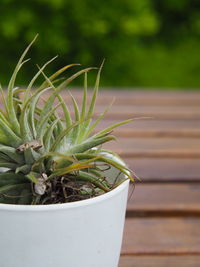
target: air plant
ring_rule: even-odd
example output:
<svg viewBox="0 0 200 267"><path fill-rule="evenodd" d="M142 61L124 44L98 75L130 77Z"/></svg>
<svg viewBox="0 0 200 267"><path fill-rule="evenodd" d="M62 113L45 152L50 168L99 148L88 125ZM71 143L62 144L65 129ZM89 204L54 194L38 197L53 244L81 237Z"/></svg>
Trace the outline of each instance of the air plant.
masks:
<svg viewBox="0 0 200 267"><path fill-rule="evenodd" d="M109 152L105 152L102 147L103 144L116 138L112 135L112 130L119 126L132 121L128 120L114 124L94 134L93 131L104 117L109 109L109 107L94 121L93 116L99 85L102 64L98 70L92 96L90 103L87 103L87 79L88 72L95 68L86 68L79 71L64 80L58 78L63 72L77 64L68 65L59 70L49 77L44 72L45 68L55 59L50 60L39 69L25 89L15 87L15 83L17 75L22 66L26 63L25 57L36 38L35 38L26 49L19 60L9 82L6 95L0 87L4 107L0 112L0 166L7 170L0 174L0 203L19 204L43 204L64 203L92 197L108 192L123 181L116 181L112 183L107 179L105 170L113 167L125 174L127 178L133 180L127 167L106 156ZM71 114L60 93L62 90L67 88L70 83L80 75L84 75L84 87L81 108L77 103L76 99L71 95L74 114L73 120ZM35 87L35 83L39 76L43 76L44 80L40 86ZM51 92L47 98L43 99L43 104L41 107L41 102L42 96L47 92ZM63 116L59 117L57 109L61 107Z"/></svg>

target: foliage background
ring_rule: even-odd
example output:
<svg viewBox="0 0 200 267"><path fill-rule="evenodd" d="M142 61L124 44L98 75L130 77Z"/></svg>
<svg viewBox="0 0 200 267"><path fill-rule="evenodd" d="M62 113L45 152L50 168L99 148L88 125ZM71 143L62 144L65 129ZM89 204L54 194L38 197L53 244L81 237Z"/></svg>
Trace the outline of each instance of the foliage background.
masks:
<svg viewBox="0 0 200 267"><path fill-rule="evenodd" d="M16 62L25 46L32 40L36 33L40 35L30 54L32 60L23 71L20 76L18 82L25 83L33 74L36 70L35 63L42 64L58 53L59 57L52 66L47 69L49 73L66 64L73 63L81 63L85 66L99 65L103 58L107 58L102 79L102 86L177 88L200 88L200 0L109 0L105 1L85 0L76 0L72 1L66 0L0 0L0 79L3 84L8 80Z"/></svg>

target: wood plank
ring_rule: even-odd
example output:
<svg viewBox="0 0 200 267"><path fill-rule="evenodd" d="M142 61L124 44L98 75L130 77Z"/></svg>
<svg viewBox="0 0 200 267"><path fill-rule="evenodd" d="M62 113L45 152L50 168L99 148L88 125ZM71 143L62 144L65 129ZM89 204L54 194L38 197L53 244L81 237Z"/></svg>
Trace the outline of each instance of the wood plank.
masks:
<svg viewBox="0 0 200 267"><path fill-rule="evenodd" d="M115 104L106 115L106 118L110 118L125 119L131 118L148 117L154 119L164 119L162 120L169 119L196 119L200 120L200 110L199 106L192 106L188 107L182 106L153 106L141 105L139 106L123 104L124 105L119 105L115 106ZM102 105L98 105L95 110L94 116L97 117L101 113L102 113L106 106Z"/></svg>
<svg viewBox="0 0 200 267"><path fill-rule="evenodd" d="M113 106L109 113L107 114L107 118L114 118L123 119L128 117L133 118L138 117L149 116L158 119L200 119L200 110L199 106L200 102L200 93L195 93L191 95L183 93L169 95L169 97L165 92L160 95L159 92L153 93L145 93L139 94L139 98L146 99L143 103L135 103L135 96L134 92L127 91L123 92L113 91L102 91L99 95L97 108L95 112L96 116L103 111L105 107L110 101L109 96L113 97L114 94L118 100ZM71 102L68 95L65 90L63 93L64 98L69 106L69 109L72 109ZM80 91L74 91L74 95L78 97L80 103L81 95ZM50 94L46 94L46 98L47 96ZM150 101L150 103L147 102ZM190 103L190 105L187 104Z"/></svg>
<svg viewBox="0 0 200 267"><path fill-rule="evenodd" d="M143 183L146 182L175 182L200 181L200 159L190 158L124 158L127 165L139 176Z"/></svg>
<svg viewBox="0 0 200 267"><path fill-rule="evenodd" d="M161 137L157 138L153 138L149 137L147 138L121 138L116 141L113 141L105 145L105 147L114 151L118 153L123 157L162 157L178 157L182 158L185 157L200 158L200 139L194 138L163 138Z"/></svg>
<svg viewBox="0 0 200 267"><path fill-rule="evenodd" d="M123 125L119 127L114 130L114 134L119 137L187 137L200 138L200 120L154 120L150 119L146 120L140 119L142 120L136 120L131 123ZM100 123L97 127L95 131L96 132L120 121L119 119L111 120L106 118L105 120Z"/></svg>
<svg viewBox="0 0 200 267"><path fill-rule="evenodd" d="M124 236L122 248L122 255L186 255L200 255L200 218L183 218L179 217L173 218L168 218L130 218L126 219Z"/></svg>
<svg viewBox="0 0 200 267"><path fill-rule="evenodd" d="M124 103L124 104L143 105L168 105L166 106L172 105L176 105L191 106L200 104L200 92L196 91L190 92L192 91L182 91L178 92L172 91L163 91L131 90L127 90L124 88L118 88L114 90L110 88L106 90L100 89L98 94L97 103L102 104L109 104L115 97L115 103L116 105ZM77 99L79 103L80 102L82 95L83 90L72 89L71 92ZM70 98L66 90L62 92L63 97L68 100ZM90 97L93 91L89 90L88 95Z"/></svg>
<svg viewBox="0 0 200 267"><path fill-rule="evenodd" d="M116 119L120 120L133 119L140 119L147 118L157 120L200 120L200 110L199 106L195 106L195 105L187 107L185 106L171 106L173 107L168 106L164 107L165 106L153 106L141 105L139 106L123 104L124 105L114 105L106 115L106 119ZM97 105L95 108L93 117L98 118L100 114L104 111L107 106L103 105ZM73 107L70 103L70 105L68 105L69 110L73 117ZM58 113L61 117L62 115L62 109L60 108L58 109ZM1 102L0 106L2 109L2 104Z"/></svg>
<svg viewBox="0 0 200 267"><path fill-rule="evenodd" d="M187 106L159 106L137 105L139 106L133 105L122 104L120 105L113 105L109 112L106 115L106 119L114 119L123 120L132 118L135 119L141 118L139 119L146 118L160 120L192 120L200 120L200 110L199 106L194 106L196 105L185 107ZM95 107L94 116L92 117L96 118L104 111L107 106L105 105L98 105ZM71 104L67 106L72 114L73 114L73 106ZM58 111L58 112L61 117L62 113L61 107Z"/></svg>
<svg viewBox="0 0 200 267"><path fill-rule="evenodd" d="M130 186L130 191L128 204L127 211L127 216L200 216L200 183L186 183L182 184L176 183L163 184L159 183L153 184L147 184L137 183L133 189L133 185Z"/></svg>
<svg viewBox="0 0 200 267"><path fill-rule="evenodd" d="M118 137L184 137L199 138L200 136L200 130L196 129L186 129L182 130L177 128L178 129L170 129L166 130L160 129L161 130L151 129L151 128L145 131L146 130L137 129L133 129L129 127L125 128L117 128L114 132L114 134ZM94 131L95 133L99 130L98 129Z"/></svg>
<svg viewBox="0 0 200 267"><path fill-rule="evenodd" d="M129 256L121 257L120 259L119 266L117 267L167 267L171 266L178 267L178 266L185 267L199 267L200 260L200 256L139 256L135 255L131 257Z"/></svg>
<svg viewBox="0 0 200 267"><path fill-rule="evenodd" d="M106 115L106 119L116 119L120 120L133 119L138 119L147 118L157 120L200 120L200 110L199 106L191 106L187 107L183 106L171 106L173 107L168 106L164 107L165 106L155 106L139 105L141 106L129 105L124 104L122 105L113 105L109 112ZM103 105L97 105L95 108L94 114L93 118L98 118L100 114L104 111L107 106ZM73 115L73 106L71 104L67 107L72 115ZM62 115L62 108L58 109L58 113L61 117Z"/></svg>
<svg viewBox="0 0 200 267"><path fill-rule="evenodd" d="M196 91L169 91L137 90L133 89L135 88L130 88L130 90L126 90L125 88L115 88L115 90L112 88L105 89L107 90L101 89L99 91L97 102L99 104L108 104L115 98L115 105L121 104L144 105L162 105L171 106L175 105L190 106L195 106L193 105L199 106L200 102L200 92ZM79 102L81 102L82 94L84 89L78 89L71 87L70 91L77 100ZM68 102L70 101L70 97L68 91L69 90L63 90L61 93L65 100ZM90 98L92 94L92 90L88 90L88 97ZM50 92L45 94L46 96L50 95Z"/></svg>

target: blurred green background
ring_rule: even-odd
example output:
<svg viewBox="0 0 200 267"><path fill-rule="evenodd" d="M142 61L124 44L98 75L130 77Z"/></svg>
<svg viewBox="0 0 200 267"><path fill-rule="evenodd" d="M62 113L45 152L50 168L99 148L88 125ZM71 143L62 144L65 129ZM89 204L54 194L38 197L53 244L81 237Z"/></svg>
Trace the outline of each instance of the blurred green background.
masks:
<svg viewBox="0 0 200 267"><path fill-rule="evenodd" d="M8 80L16 62L26 45L32 40L37 32L40 36L29 54L32 60L20 74L18 82L24 84L33 74L37 70L35 63L41 64L58 54L59 58L48 69L48 74L67 63L80 63L84 66L99 66L103 58L107 58L103 73L101 85L117 87L139 87L176 89L181 88L196 89L200 88L200 0L109 0L105 1L85 0L76 0L72 1L64 0L1 0L0 7L0 79L4 86Z"/></svg>

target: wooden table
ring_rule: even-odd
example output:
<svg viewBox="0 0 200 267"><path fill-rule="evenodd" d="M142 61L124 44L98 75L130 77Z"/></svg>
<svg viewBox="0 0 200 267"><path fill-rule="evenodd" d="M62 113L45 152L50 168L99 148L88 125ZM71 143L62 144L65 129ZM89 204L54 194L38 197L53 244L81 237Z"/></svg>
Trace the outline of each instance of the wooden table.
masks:
<svg viewBox="0 0 200 267"><path fill-rule="evenodd" d="M200 266L200 92L160 92L115 90L106 92L101 90L97 108L98 112L116 96L116 102L101 127L108 125L109 123L129 118L144 117L151 117L136 120L132 123L117 129L115 132L119 141L110 143L109 147L120 153L128 164L143 181L136 184L135 189L131 187L130 192L122 251L119 267L125 267L150 266L154 267L175 266Z"/></svg>

